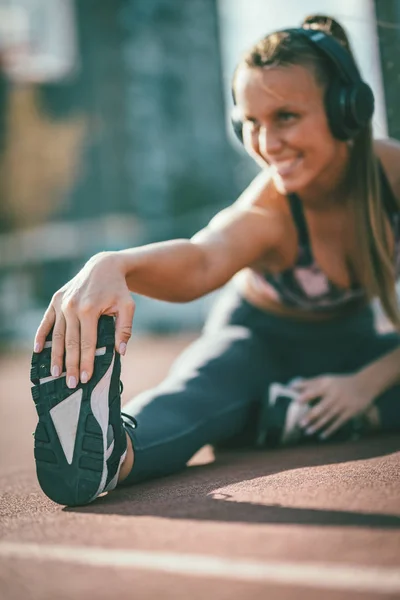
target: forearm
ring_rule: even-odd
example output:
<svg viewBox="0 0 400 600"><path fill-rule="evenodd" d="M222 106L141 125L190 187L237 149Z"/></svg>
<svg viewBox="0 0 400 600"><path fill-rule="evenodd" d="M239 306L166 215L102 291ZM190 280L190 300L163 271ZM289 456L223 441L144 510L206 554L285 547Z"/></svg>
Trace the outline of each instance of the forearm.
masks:
<svg viewBox="0 0 400 600"><path fill-rule="evenodd" d="M182 239L150 244L118 252L117 257L125 275L128 288L133 292L162 300L177 302L184 302L192 300L201 296L208 292L205 275L206 269L206 263L202 249L188 240Z"/></svg>
<svg viewBox="0 0 400 600"><path fill-rule="evenodd" d="M189 301L202 296L224 285L237 272L280 248L285 229L280 216L257 208L247 209L230 207L220 213L204 228L194 235L191 239L180 239L151 244L111 254L116 261L116 267L122 271L129 289L133 292L158 299L179 302Z"/></svg>
<svg viewBox="0 0 400 600"><path fill-rule="evenodd" d="M400 347L385 355L361 369L356 375L363 387L368 393L374 399L394 385L400 383Z"/></svg>

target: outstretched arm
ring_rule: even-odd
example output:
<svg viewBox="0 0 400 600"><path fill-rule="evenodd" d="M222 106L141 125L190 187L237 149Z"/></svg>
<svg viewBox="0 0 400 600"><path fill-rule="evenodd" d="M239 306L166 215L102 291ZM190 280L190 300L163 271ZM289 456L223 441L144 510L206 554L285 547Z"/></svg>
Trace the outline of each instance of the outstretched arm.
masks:
<svg viewBox="0 0 400 600"><path fill-rule="evenodd" d="M282 234L280 216L271 211L254 207L244 208L231 207L218 214L208 226L199 232L190 240L173 240L122 251L118 254L128 287L133 292L159 299L175 302L183 302L193 300L221 287L237 272L260 258L278 245Z"/></svg>
<svg viewBox="0 0 400 600"><path fill-rule="evenodd" d="M282 240L284 227L279 211L259 208L240 200L231 207L223 211L212 220L209 225L190 240L174 240L116 252L104 252L92 257L75 277L65 285L54 295L38 329L35 340L35 352L41 352L47 335L54 326L51 363L53 376L62 372L64 354L68 381L87 381L92 377L97 333L97 323L101 314L116 315L116 350L123 354L130 337L135 304L129 291L159 299L179 302L193 300L223 285L239 270L275 250ZM257 198L258 190L253 188L252 194Z"/></svg>

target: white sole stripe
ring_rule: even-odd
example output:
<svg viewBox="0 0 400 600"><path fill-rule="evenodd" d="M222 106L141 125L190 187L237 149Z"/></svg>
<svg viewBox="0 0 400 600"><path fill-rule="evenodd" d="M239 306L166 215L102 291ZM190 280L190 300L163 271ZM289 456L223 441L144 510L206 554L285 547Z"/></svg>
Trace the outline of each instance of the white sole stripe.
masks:
<svg viewBox="0 0 400 600"><path fill-rule="evenodd" d="M46 377L39 380L39 384L41 385L46 383L52 381L59 379L63 377L66 377L66 372L64 372L60 374L62 375L56 376L58 377L50 376Z"/></svg>
<svg viewBox="0 0 400 600"><path fill-rule="evenodd" d="M103 377L96 385L92 391L90 399L90 405L92 413L101 428L103 436L103 470L101 480L97 491L89 501L93 501L104 490L108 474L107 463L107 432L109 420L109 393L112 375L115 359L115 352L114 350L111 363Z"/></svg>
<svg viewBox="0 0 400 600"><path fill-rule="evenodd" d="M78 564L94 567L110 567L131 568L189 576L291 585L295 585L323 589L393 594L400 593L400 568L357 566L311 562L256 561L241 559L232 559L214 556L142 551L107 549L96 547L81 547L0 542L0 556L4 557Z"/></svg>
<svg viewBox="0 0 400 600"><path fill-rule="evenodd" d="M62 375L56 376L58 377L50 376L46 377L39 380L40 385L44 384L45 383L59 379L63 377L66 377L66 372L64 372L60 374ZM95 356L100 356L104 355L106 351L106 347L102 347L102 348L97 349L95 353ZM46 342L45 347L51 347L52 342Z"/></svg>
<svg viewBox="0 0 400 600"><path fill-rule="evenodd" d="M106 351L106 347L104 347L96 349L95 353L95 357L96 356L104 355ZM43 348L52 348L52 341L48 341L44 344Z"/></svg>

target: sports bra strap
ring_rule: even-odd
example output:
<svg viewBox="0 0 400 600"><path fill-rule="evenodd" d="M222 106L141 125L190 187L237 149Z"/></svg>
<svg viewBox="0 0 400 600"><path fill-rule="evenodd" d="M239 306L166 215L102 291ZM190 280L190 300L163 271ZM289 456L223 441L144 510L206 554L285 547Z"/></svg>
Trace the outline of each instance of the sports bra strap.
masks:
<svg viewBox="0 0 400 600"><path fill-rule="evenodd" d="M288 195L289 205L294 222L298 231L299 239L299 244L304 247L309 245L309 237L308 230L304 214L302 202L296 194L293 193ZM378 167L381 187L382 201L386 212L390 219L396 214L400 214L400 204L397 200L394 194L382 165L381 161L378 161Z"/></svg>
<svg viewBox="0 0 400 600"><path fill-rule="evenodd" d="M308 230L304 214L302 203L296 194L293 193L288 195L288 198L292 216L295 224L298 231L299 239L299 244L302 246L307 246L309 243L309 239Z"/></svg>

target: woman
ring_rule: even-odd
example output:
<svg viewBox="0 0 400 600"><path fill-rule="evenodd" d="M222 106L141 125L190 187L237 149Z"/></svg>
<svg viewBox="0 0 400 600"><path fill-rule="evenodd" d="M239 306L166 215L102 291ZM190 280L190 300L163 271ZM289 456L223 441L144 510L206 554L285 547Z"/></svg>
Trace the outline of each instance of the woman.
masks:
<svg viewBox="0 0 400 600"><path fill-rule="evenodd" d="M395 290L396 262L400 233L398 225L400 186L398 171L400 145L393 141L372 141L373 96L353 62L344 30L331 18L317 16L306 19L301 30L273 33L260 42L242 59L234 75L235 129L249 154L261 165L262 171L233 205L223 211L190 240L175 240L117 252L96 254L53 298L36 335L31 377L39 421L35 434L35 455L39 481L45 493L59 504L85 504L120 483L129 484L178 471L198 449L207 443L262 446L288 439L288 415L303 437L353 436L356 425L362 432L377 429L400 430L400 337L396 332L380 335L375 331L370 300L376 296L396 328L400 323ZM119 387L120 355L125 353L135 306L129 291L173 302L191 301L229 282L198 340L181 355L162 384L129 402L121 420Z"/></svg>

